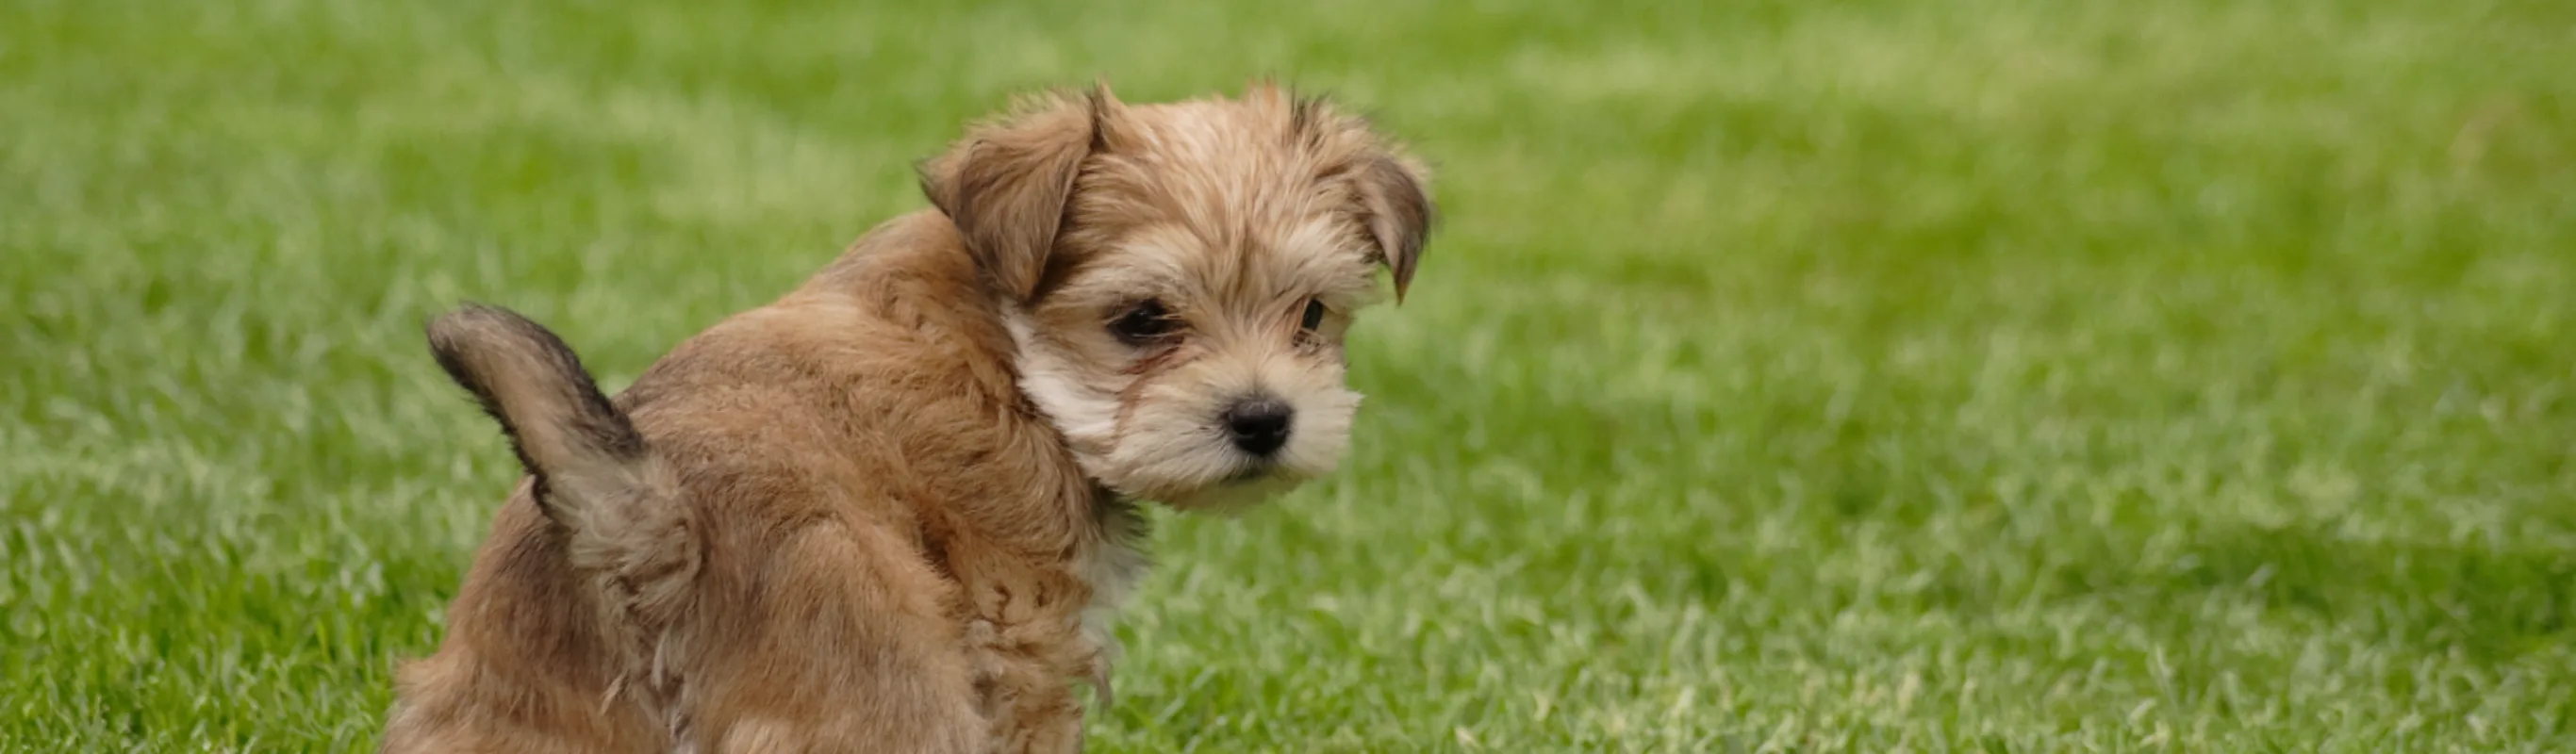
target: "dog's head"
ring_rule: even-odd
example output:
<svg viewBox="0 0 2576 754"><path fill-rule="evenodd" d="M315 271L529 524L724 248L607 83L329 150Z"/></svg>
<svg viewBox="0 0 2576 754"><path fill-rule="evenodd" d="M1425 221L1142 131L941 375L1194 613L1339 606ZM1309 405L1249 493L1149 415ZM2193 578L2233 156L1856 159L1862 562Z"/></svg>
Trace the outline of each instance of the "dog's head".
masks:
<svg viewBox="0 0 2576 754"><path fill-rule="evenodd" d="M958 227L985 280L1007 311L1022 389L1065 436L1087 473L1114 491L1191 510L1251 502L1332 470L1344 454L1360 396L1344 386L1343 336L1353 314L1376 298L1378 270L1389 269L1399 301L1410 283L1433 218L1422 169L1352 115L1264 84L1240 99L1129 106L1099 86L1084 95L1050 95L969 132L950 152L923 165L924 192Z"/></svg>

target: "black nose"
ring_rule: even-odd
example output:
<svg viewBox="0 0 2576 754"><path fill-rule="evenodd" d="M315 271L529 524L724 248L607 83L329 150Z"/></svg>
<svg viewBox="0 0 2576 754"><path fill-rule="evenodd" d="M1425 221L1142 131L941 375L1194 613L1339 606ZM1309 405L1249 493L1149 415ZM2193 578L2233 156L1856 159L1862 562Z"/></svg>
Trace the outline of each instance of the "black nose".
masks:
<svg viewBox="0 0 2576 754"><path fill-rule="evenodd" d="M1239 448L1254 455L1268 455L1283 446L1288 438L1293 411L1287 404L1274 398L1262 397L1241 401L1228 408L1222 417L1230 437Z"/></svg>

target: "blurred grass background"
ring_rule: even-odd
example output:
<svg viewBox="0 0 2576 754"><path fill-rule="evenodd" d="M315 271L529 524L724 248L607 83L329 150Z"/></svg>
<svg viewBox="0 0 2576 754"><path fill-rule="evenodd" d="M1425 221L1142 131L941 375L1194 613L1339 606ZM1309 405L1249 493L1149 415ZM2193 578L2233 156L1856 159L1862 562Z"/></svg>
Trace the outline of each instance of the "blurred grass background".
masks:
<svg viewBox="0 0 2576 754"><path fill-rule="evenodd" d="M380 725L391 663L434 646L445 602L515 468L497 435L435 371L417 335L424 317L467 297L516 307L558 328L615 387L682 336L789 289L872 223L920 205L909 167L1016 91L1107 76L1131 102L1231 91L1266 72L1366 108L1435 163L1446 217L1408 304L1376 312L1354 336L1355 383L1371 396L1354 461L1336 478L1241 520L1167 520L1157 572L1122 625L1121 705L1095 718L1101 751L2095 750L2570 751L2576 739L2576 87L2576 5L2550 0L1622 2L990 3L0 0L0 746L26 750L366 750Z"/></svg>

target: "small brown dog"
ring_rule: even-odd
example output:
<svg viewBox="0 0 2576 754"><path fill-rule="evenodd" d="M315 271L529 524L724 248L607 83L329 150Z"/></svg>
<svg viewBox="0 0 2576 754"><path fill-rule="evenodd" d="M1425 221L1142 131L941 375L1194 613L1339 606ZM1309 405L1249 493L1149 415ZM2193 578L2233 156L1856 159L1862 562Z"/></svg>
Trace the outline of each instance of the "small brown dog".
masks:
<svg viewBox="0 0 2576 754"><path fill-rule="evenodd" d="M602 395L571 350L543 327L503 310L468 306L429 325L437 361L504 427L528 474L505 505L450 610L447 640L435 655L402 668L384 751L1067 752L1081 749L1083 710L1072 687L1089 680L1105 702L1112 647L1103 622L1143 570L1141 499L1190 511L1250 503L1335 467L1360 398L1344 386L1342 338L1352 312L1374 298L1377 268L1390 268L1399 300L1410 281L1434 212L1420 168L1353 115L1263 84L1242 98L1128 106L1098 86L1086 95L1044 97L1012 116L980 126L921 171L934 207L879 225L797 291L685 340L613 401Z"/></svg>

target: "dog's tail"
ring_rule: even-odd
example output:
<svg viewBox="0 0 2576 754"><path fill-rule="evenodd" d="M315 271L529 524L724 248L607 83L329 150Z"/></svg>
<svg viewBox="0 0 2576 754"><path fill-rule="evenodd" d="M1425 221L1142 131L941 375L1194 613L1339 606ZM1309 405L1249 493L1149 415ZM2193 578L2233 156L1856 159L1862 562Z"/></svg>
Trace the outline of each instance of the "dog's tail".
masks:
<svg viewBox="0 0 2576 754"><path fill-rule="evenodd" d="M601 597L609 628L627 654L629 666L618 685L646 695L673 691L659 637L684 614L701 558L676 477L624 414L601 392L572 349L547 328L506 309L470 304L431 321L425 330L436 362L501 425L532 482L536 508L564 532L571 567L587 576Z"/></svg>
<svg viewBox="0 0 2576 754"><path fill-rule="evenodd" d="M471 304L432 320L425 329L432 352L441 367L501 425L527 473L534 478L535 503L543 514L568 532L576 565L598 572L660 571L655 562L675 556L687 533L675 525L681 517L674 478L631 423L603 394L570 347L545 327L507 309Z"/></svg>
<svg viewBox="0 0 2576 754"><path fill-rule="evenodd" d="M430 321L426 332L436 362L460 385L473 394L485 412L500 424L527 472L536 479L538 507L559 524L578 530L606 509L657 486L647 478L652 459L643 438L600 390L574 353L559 337L539 324L506 309L472 304Z"/></svg>

